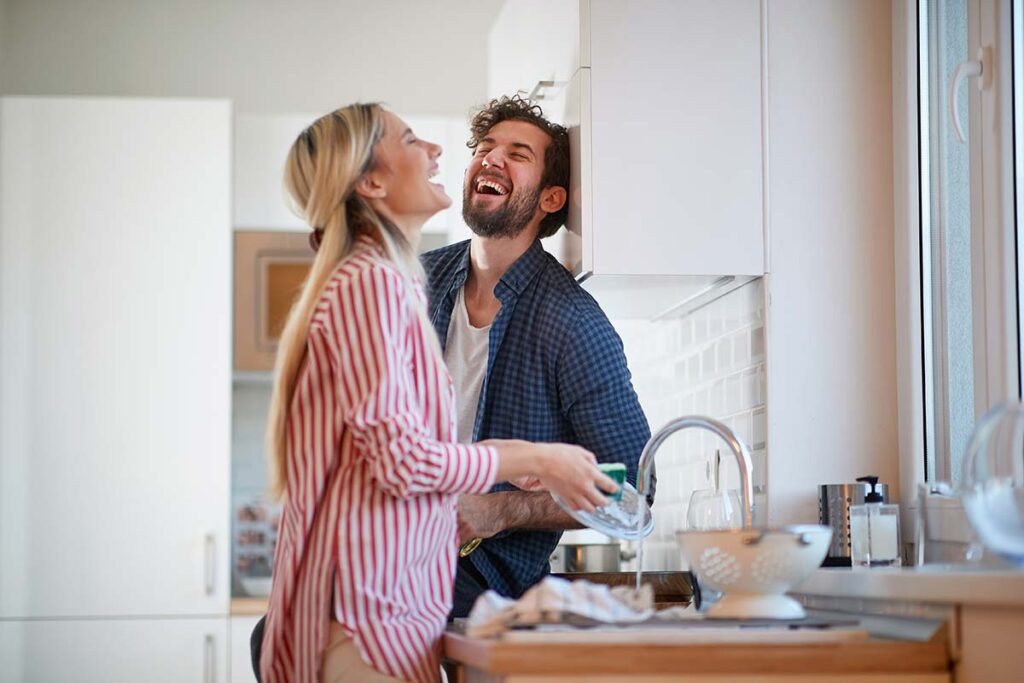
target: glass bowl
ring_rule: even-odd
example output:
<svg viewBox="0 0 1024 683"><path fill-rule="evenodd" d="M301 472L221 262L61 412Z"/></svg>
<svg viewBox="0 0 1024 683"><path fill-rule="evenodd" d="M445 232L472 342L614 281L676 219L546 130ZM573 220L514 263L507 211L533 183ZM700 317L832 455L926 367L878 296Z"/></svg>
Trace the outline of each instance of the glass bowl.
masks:
<svg viewBox="0 0 1024 683"><path fill-rule="evenodd" d="M986 548L1014 563L1024 566L1024 405L1015 402L1001 404L989 412L978 422L964 456L961 485L964 510L971 525Z"/></svg>

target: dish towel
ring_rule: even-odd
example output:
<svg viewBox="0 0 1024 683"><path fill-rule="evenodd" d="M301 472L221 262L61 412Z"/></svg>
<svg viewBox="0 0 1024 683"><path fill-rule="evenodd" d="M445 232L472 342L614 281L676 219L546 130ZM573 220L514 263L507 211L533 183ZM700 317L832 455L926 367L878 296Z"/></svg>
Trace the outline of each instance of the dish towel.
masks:
<svg viewBox="0 0 1024 683"><path fill-rule="evenodd" d="M549 576L530 589L517 601L503 597L491 590L486 591L475 602L466 622L466 634L470 637L491 637L514 628L556 623L579 625L638 623L651 618L654 613L653 589L645 583L639 590L626 586L611 587L582 580L573 581Z"/></svg>

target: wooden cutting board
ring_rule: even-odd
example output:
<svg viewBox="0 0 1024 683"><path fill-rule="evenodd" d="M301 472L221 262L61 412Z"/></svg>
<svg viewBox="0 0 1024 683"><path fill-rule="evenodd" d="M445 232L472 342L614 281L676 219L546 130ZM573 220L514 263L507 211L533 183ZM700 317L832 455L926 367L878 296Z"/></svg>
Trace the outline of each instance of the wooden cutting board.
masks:
<svg viewBox="0 0 1024 683"><path fill-rule="evenodd" d="M529 630L517 630L506 632L497 640L509 643L558 643L562 644L635 643L673 645L751 644L764 644L768 643L791 644L836 643L868 640L868 631L855 627L816 629L790 629L770 627L765 628L709 626L692 625L685 628L640 625L631 627L599 627L582 629L560 626L544 626Z"/></svg>

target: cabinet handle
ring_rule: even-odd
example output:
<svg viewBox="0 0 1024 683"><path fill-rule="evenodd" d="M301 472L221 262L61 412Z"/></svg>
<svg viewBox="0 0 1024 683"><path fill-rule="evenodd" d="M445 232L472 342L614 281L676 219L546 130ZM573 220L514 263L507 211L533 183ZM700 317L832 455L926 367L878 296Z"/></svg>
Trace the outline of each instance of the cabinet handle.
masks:
<svg viewBox="0 0 1024 683"><path fill-rule="evenodd" d="M964 144L966 140L956 103L956 98L960 85L966 78L981 77L978 84L979 90L987 88L991 84L992 60L990 47L980 47L977 53L977 60L963 62L956 67L951 75L947 95L947 107L955 138L959 143Z"/></svg>
<svg viewBox="0 0 1024 683"><path fill-rule="evenodd" d="M216 553L215 538L213 533L207 533L204 540L204 571L205 591L206 595L213 595L215 588L216 566Z"/></svg>
<svg viewBox="0 0 1024 683"><path fill-rule="evenodd" d="M216 652L214 635L208 633L205 637L204 648L204 683L215 683L216 679Z"/></svg>
<svg viewBox="0 0 1024 683"><path fill-rule="evenodd" d="M533 101L538 101L546 99L541 93L544 90L555 86L557 82L549 80L543 80L538 82L530 92L527 99Z"/></svg>

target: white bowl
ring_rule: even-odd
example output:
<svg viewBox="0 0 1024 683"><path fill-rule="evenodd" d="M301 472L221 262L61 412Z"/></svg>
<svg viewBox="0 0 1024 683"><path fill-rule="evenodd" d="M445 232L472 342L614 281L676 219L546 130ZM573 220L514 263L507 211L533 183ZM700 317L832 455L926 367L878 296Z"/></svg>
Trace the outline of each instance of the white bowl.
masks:
<svg viewBox="0 0 1024 683"><path fill-rule="evenodd" d="M773 529L748 529L677 532L677 541L692 572L696 575L699 585L722 593L723 597L709 609L707 616L711 618L742 618L799 619L805 616L802 606L784 593L819 567L827 552L832 534L830 527L815 525L800 525Z"/></svg>
<svg viewBox="0 0 1024 683"><path fill-rule="evenodd" d="M268 576L264 577L243 577L239 580L246 594L251 597L268 597L270 593L272 577Z"/></svg>

